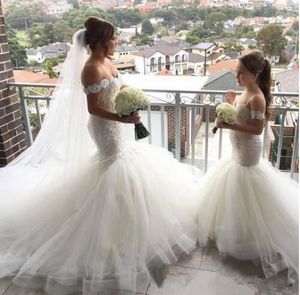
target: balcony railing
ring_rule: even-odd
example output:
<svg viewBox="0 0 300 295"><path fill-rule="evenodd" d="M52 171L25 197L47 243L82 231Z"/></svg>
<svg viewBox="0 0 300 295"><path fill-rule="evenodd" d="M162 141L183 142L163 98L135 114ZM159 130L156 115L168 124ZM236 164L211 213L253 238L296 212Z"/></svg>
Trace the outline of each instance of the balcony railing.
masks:
<svg viewBox="0 0 300 295"><path fill-rule="evenodd" d="M204 130L204 145L203 172L207 172L209 158L208 156L209 146L210 124L210 115L214 110L217 104L222 101L226 92L222 91L203 90L197 91L170 91L154 89L143 89L152 96L158 95L158 99L148 107L147 113L148 129L151 134L152 124L151 113L154 109L160 112L161 145L165 147L168 139L165 130L165 109L172 107L175 115L175 145L172 150L176 158L180 161L182 144L181 140L182 132L181 111L188 111L189 115L190 140L189 141L189 157L192 164L195 164L195 141L198 131L195 120L199 119L199 113L206 118L202 123ZM273 100L275 104L270 107L271 111L276 111L281 117L280 123L276 127L278 131L274 141L276 157L274 161L276 169L279 169L281 160L284 137L284 131L286 127L286 120L287 114L292 114L293 122L291 128L293 128L291 143L292 154L290 157L291 168L286 170L290 171L290 176L293 178L298 169L298 144L299 122L299 109L291 103L291 98L299 98L299 93L283 93L272 93L274 98ZM18 91L24 120L24 124L27 137L28 145L32 145L34 138L30 119L29 108L35 109L36 125L38 129L42 126L41 101L47 107L52 98L51 93L56 85L52 84L14 83L9 83L9 87L15 87ZM268 121L264 129L263 136L263 157L267 157L268 151L267 146L270 144L268 134L270 130L270 121ZM218 143L218 160L222 157L223 143L223 132L221 128L215 136L219 136ZM44 89L45 94L40 95L38 89ZM153 143L151 135L148 138L149 143ZM274 160L274 151L269 151L273 156Z"/></svg>

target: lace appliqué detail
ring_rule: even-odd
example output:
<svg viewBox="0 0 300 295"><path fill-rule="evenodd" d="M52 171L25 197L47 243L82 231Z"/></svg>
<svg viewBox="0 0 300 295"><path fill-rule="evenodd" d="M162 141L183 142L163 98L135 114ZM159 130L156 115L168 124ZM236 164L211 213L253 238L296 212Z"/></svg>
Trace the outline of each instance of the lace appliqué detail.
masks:
<svg viewBox="0 0 300 295"><path fill-rule="evenodd" d="M106 88L109 84L110 80L108 79L103 79L105 80L101 80L99 83L95 83L91 85L89 85L85 88L83 89L86 95L90 94L91 93L96 93L101 92L101 90Z"/></svg>
<svg viewBox="0 0 300 295"><path fill-rule="evenodd" d="M260 111L250 111L251 120L252 119L262 120L265 119L265 113Z"/></svg>

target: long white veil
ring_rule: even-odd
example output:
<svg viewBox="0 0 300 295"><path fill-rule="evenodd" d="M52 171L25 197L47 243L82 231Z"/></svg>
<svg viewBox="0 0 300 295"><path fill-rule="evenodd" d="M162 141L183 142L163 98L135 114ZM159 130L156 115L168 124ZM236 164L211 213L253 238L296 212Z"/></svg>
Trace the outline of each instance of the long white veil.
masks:
<svg viewBox="0 0 300 295"><path fill-rule="evenodd" d="M87 125L88 119L87 102L83 90L81 82L81 72L88 56L85 43L85 29L76 32L73 36L73 44L68 54L63 67L59 81L59 86L56 87L49 109L46 115L41 129L33 145L29 148L17 158L11 162L8 166L41 165L47 165L56 162L61 162L66 168L68 165L75 166L80 165L81 160L90 156L94 145L88 133Z"/></svg>

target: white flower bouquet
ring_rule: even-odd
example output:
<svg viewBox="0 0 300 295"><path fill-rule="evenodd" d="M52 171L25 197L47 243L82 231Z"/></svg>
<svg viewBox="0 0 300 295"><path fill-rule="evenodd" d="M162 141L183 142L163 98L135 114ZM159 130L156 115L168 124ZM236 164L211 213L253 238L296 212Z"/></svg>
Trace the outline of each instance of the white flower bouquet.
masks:
<svg viewBox="0 0 300 295"><path fill-rule="evenodd" d="M149 104L148 98L145 93L140 89L132 87L126 87L121 90L118 93L115 100L115 109L118 115L121 116L129 115L133 113L138 111L138 110L147 108ZM135 124L135 139L141 139L149 136L149 133L141 121Z"/></svg>
<svg viewBox="0 0 300 295"><path fill-rule="evenodd" d="M224 123L229 124L234 124L236 121L237 113L235 108L230 104L225 102L220 104L216 107L216 116L218 120ZM215 126L212 130L213 133L215 134L218 128L218 127Z"/></svg>

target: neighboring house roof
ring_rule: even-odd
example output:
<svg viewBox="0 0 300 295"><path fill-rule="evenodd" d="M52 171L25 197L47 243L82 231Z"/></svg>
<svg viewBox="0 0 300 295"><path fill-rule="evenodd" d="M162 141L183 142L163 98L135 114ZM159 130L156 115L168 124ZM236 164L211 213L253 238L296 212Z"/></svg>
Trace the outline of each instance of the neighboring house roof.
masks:
<svg viewBox="0 0 300 295"><path fill-rule="evenodd" d="M48 57L57 57L60 55L67 53L70 48L70 45L67 43L56 43L45 46L36 48L30 48L26 51L27 55L36 55L39 53L40 53L47 58Z"/></svg>
<svg viewBox="0 0 300 295"><path fill-rule="evenodd" d="M279 83L277 86L279 92L299 92L299 69L293 69L291 70L287 70L276 74L275 79L275 84Z"/></svg>
<svg viewBox="0 0 300 295"><path fill-rule="evenodd" d="M230 89L239 90L243 90L238 86L236 82L235 74L234 72L230 70L226 70L218 73L213 74L209 76L208 75L208 79L202 88L202 89L207 90L226 90Z"/></svg>
<svg viewBox="0 0 300 295"><path fill-rule="evenodd" d="M170 41L159 39L161 40L156 40L155 42L155 46L164 46L173 47L184 48L188 48L189 46L190 45L186 42L182 40L172 41L174 42L168 42Z"/></svg>
<svg viewBox="0 0 300 295"><path fill-rule="evenodd" d="M115 52L122 52L137 51L142 50L148 48L148 46L142 45L138 46L119 46L115 48Z"/></svg>
<svg viewBox="0 0 300 295"><path fill-rule="evenodd" d="M230 70L235 70L237 66L238 62L237 60L225 60L218 62L208 67L207 71L211 74L221 72L219 71Z"/></svg>
<svg viewBox="0 0 300 295"><path fill-rule="evenodd" d="M233 60L238 59L240 55L239 54L238 52L225 52L224 54L228 57Z"/></svg>
<svg viewBox="0 0 300 295"><path fill-rule="evenodd" d="M152 56L157 52L159 52L165 55L173 55L182 50L182 49L178 47L160 46L156 46L154 47L150 47L152 48L145 49L135 54L136 56L140 56L148 58Z"/></svg>
<svg viewBox="0 0 300 295"><path fill-rule="evenodd" d="M189 53L189 56L188 61L192 63L199 63L204 62L204 57L199 54L191 53Z"/></svg>
<svg viewBox="0 0 300 295"><path fill-rule="evenodd" d="M219 58L221 56L225 54L221 52L212 52L211 54L207 56L207 60L215 60Z"/></svg>
<svg viewBox="0 0 300 295"><path fill-rule="evenodd" d="M36 73L26 70L15 70L13 71L14 77L16 82L31 83L50 84L56 84L58 83L58 79L54 78L49 78L48 74Z"/></svg>
<svg viewBox="0 0 300 295"><path fill-rule="evenodd" d="M193 49L195 49L206 50L215 45L214 43L199 43L190 47Z"/></svg>
<svg viewBox="0 0 300 295"><path fill-rule="evenodd" d="M256 40L252 39L247 39L245 40L241 39L241 41L240 39L241 43L249 46L256 46L257 42Z"/></svg>

